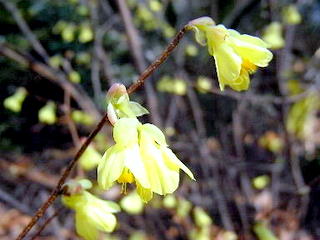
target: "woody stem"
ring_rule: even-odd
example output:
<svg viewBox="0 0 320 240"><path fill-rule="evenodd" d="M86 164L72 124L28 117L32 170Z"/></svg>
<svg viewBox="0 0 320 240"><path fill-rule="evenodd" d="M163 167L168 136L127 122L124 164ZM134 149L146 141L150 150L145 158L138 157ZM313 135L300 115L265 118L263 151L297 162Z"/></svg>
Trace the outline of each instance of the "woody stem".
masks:
<svg viewBox="0 0 320 240"><path fill-rule="evenodd" d="M43 204L37 211L34 215L30 221L21 232L15 240L22 240L28 233L32 228L44 214L49 207L61 193L62 187L78 160L94 138L102 128L108 119L107 113L105 113L103 117L93 130L89 135L85 142L83 143L73 159L71 160L61 176L56 186L51 193L47 200ZM144 84L144 81L165 61L170 55L177 46L187 30L187 26L184 26L178 33L171 42L162 53L146 70L142 72L137 81L131 85L128 89L128 93L131 94Z"/></svg>

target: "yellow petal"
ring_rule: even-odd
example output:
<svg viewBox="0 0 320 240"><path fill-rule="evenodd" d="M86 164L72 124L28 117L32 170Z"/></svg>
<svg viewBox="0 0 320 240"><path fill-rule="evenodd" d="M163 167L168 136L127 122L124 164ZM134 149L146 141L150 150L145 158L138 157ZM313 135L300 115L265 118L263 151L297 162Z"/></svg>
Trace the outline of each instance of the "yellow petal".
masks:
<svg viewBox="0 0 320 240"><path fill-rule="evenodd" d="M162 145L167 145L165 137L161 130L159 128L152 124L150 124L146 123L148 124L143 124L140 128L140 130L145 132L146 133L155 141L159 144Z"/></svg>
<svg viewBox="0 0 320 240"><path fill-rule="evenodd" d="M134 144L125 150L125 167L127 167L131 172L134 176L144 188L150 188L150 185L149 180L147 176L147 170L142 160L140 153L139 146L138 144Z"/></svg>
<svg viewBox="0 0 320 240"><path fill-rule="evenodd" d="M226 44L221 44L215 51L214 55L217 73L220 86L221 90L223 90L224 89L225 81L231 81L237 78L240 74L242 60L234 51L231 47Z"/></svg>
<svg viewBox="0 0 320 240"><path fill-rule="evenodd" d="M76 212L75 217L75 225L77 234L82 237L86 240L94 240L98 239L98 231L95 227L91 222L87 220L86 215L85 215L82 213Z"/></svg>
<svg viewBox="0 0 320 240"><path fill-rule="evenodd" d="M93 226L97 229L101 231L108 232L112 232L114 229L116 225L116 217L112 214L108 212L103 208L92 207L92 205L89 205L84 209L87 216L88 221L90 221Z"/></svg>
<svg viewBox="0 0 320 240"><path fill-rule="evenodd" d="M143 188L139 183L138 181L136 182L137 188L137 192L140 197L142 201L146 203L151 200L153 196L153 192L149 189Z"/></svg>
<svg viewBox="0 0 320 240"><path fill-rule="evenodd" d="M249 43L263 48L267 48L268 46L268 44L266 42L261 39L257 37L252 36L245 34L241 34L241 35L239 34L236 38L241 41Z"/></svg>
<svg viewBox="0 0 320 240"><path fill-rule="evenodd" d="M124 166L125 157L124 153L123 148L116 145L115 145L111 147L110 147L103 156L101 161L98 166L97 179L98 177L98 183L101 188L106 189L110 188L113 184L120 176L123 170Z"/></svg>
<svg viewBox="0 0 320 240"><path fill-rule="evenodd" d="M233 43L231 45L236 53L238 53L242 58L247 60L252 63L260 67L266 67L271 60L273 56L272 54L267 48L259 46L264 44L255 38L250 36L245 36L241 38L245 39L243 40L234 38L231 43ZM260 42L259 45L254 43L259 42Z"/></svg>
<svg viewBox="0 0 320 240"><path fill-rule="evenodd" d="M247 90L249 88L250 82L250 77L248 71L244 70L241 70L241 72L239 78L232 82L228 83L229 86L233 89L237 91Z"/></svg>
<svg viewBox="0 0 320 240"><path fill-rule="evenodd" d="M147 170L151 188L151 192L152 191L158 194L163 195L174 192L177 188L179 183L179 169L173 169L168 167L164 162L161 152L154 144L146 143L141 143L141 152L144 163Z"/></svg>
<svg viewBox="0 0 320 240"><path fill-rule="evenodd" d="M179 168L185 172L192 180L196 180L195 179L192 173L187 166L184 165L176 156L172 151L172 150L166 147L161 147L162 155L168 167L175 169Z"/></svg>
<svg viewBox="0 0 320 240"><path fill-rule="evenodd" d="M124 146L138 141L138 133L137 128L140 123L136 118L122 118L117 121L114 126L113 131L113 137L116 143L120 144Z"/></svg>

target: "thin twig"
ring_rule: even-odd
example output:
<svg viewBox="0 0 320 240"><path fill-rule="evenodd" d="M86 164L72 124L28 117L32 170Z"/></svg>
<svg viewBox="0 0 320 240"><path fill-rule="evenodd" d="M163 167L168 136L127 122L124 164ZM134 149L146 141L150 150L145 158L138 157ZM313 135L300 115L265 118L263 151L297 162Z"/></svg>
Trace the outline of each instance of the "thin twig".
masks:
<svg viewBox="0 0 320 240"><path fill-rule="evenodd" d="M80 157L94 138L102 128L109 118L106 112L103 117L82 145L72 161L68 165L64 171L58 182L56 187L51 193L46 202L39 208L26 227L21 232L16 239L18 240L22 240L32 228L44 214L48 208L55 200L59 195L61 191L63 185ZM178 44L186 31L186 27L184 27L176 36L164 51L159 58L148 67L140 76L136 82L129 87L128 93L132 93L141 86L142 86L144 82L155 70L157 68L166 60Z"/></svg>
<svg viewBox="0 0 320 240"><path fill-rule="evenodd" d="M51 217L48 218L38 229L38 230L31 239L32 240L38 239L37 238L41 233L49 224L53 219L59 215L64 208L64 206L63 206L59 208L58 208Z"/></svg>
<svg viewBox="0 0 320 240"><path fill-rule="evenodd" d="M80 145L80 139L77 129L73 120L71 117L71 108L70 103L71 97L70 92L66 90L64 94L64 109L67 125L75 147L79 147Z"/></svg>

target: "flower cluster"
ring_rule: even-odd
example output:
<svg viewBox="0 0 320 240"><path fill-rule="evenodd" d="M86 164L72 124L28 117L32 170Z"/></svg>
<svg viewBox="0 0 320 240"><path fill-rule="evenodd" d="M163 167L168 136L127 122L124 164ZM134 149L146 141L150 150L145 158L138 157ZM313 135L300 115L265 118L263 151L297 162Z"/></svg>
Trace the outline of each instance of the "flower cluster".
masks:
<svg viewBox="0 0 320 240"><path fill-rule="evenodd" d="M137 187L137 191L142 200L146 202L152 198L153 192L162 195L168 194L173 192L177 189L179 182L179 168L188 174L190 178L194 179L193 174L176 156L167 146L165 138L161 130L151 124L142 124L135 118L122 118L115 123L113 131L113 136L116 143L106 151L98 167L98 183L104 189L109 189L115 181L121 183L125 192L127 183L135 183Z"/></svg>
<svg viewBox="0 0 320 240"><path fill-rule="evenodd" d="M108 92L109 101L108 108L108 114L110 122L114 124L113 133L115 144L106 151L98 167L98 183L104 189L108 189L113 185L115 181L122 184L122 191L126 193L126 183L135 183L137 187L137 191L142 200L145 202L149 201L155 193L162 195L174 192L177 188L179 183L179 170L181 169L188 174L190 178L194 179L193 174L176 156L168 147L164 135L160 129L151 124L141 124L135 116L140 116L147 112L144 108L137 103L130 101L124 85L116 84Z"/></svg>
<svg viewBox="0 0 320 240"><path fill-rule="evenodd" d="M77 234L87 240L94 240L99 239L99 231L106 232L112 232L117 224L116 217L112 214L120 211L119 206L113 202L100 199L87 191L85 189L91 188L91 183L88 179L83 179L78 181L72 180L64 185L68 189L66 194L62 197L62 201L64 205L74 210L75 212L75 225Z"/></svg>
<svg viewBox="0 0 320 240"><path fill-rule="evenodd" d="M225 28L223 25L216 25L212 19L208 17L201 17L188 23L188 28L195 31L197 42L203 45L208 45L209 54L214 57L220 88L222 90L224 90L225 86L229 86L236 91L247 90L250 83L250 79L249 75L255 72L258 67L266 67L273 57L272 53L267 48L267 44L259 38L240 33L234 30Z"/></svg>

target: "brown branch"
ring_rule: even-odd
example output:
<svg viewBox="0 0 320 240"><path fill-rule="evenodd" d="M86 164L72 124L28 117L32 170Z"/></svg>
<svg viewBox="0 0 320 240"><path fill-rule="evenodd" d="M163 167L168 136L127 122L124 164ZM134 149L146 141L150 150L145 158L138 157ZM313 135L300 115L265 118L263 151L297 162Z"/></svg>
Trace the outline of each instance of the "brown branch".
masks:
<svg viewBox="0 0 320 240"><path fill-rule="evenodd" d="M145 80L146 79L166 60L175 48L177 46L187 30L187 28L185 25L178 33L173 40L167 47L164 51L147 69L143 71L136 82L128 88L128 93L131 93L135 91L135 90L143 85Z"/></svg>
<svg viewBox="0 0 320 240"><path fill-rule="evenodd" d="M43 224L43 225L40 226L38 230L31 239L32 240L36 240L37 238L46 227L47 226L48 226L51 221L61 213L64 208L63 206L59 208L54 212L54 214L47 219Z"/></svg>
<svg viewBox="0 0 320 240"><path fill-rule="evenodd" d="M108 119L107 112L105 114L98 124L85 141L82 145L79 150L76 154L74 158L68 165L64 171L57 184L55 188L51 193L47 200L37 211L28 224L17 237L16 240L22 240L28 233L32 228L44 214L49 207L55 200L59 195L61 193L62 187L78 160L91 142L98 133L102 128ZM176 36L158 59L154 62L142 73L138 79L138 81L130 86L128 92L131 93L133 92L141 86L142 86L145 81L168 57L179 43L181 39L186 31L186 27L184 27ZM0 46L0 54L1 52L1 44Z"/></svg>
<svg viewBox="0 0 320 240"><path fill-rule="evenodd" d="M70 162L60 178L55 188L51 193L47 201L38 209L36 213L33 217L28 224L19 235L16 240L20 240L23 239L26 235L37 222L44 214L45 212L48 208L55 200L59 195L61 191L62 187L70 173L80 157L94 138L102 128L107 121L108 117L107 114L105 114L94 130L93 130L85 141L82 145L72 161Z"/></svg>

